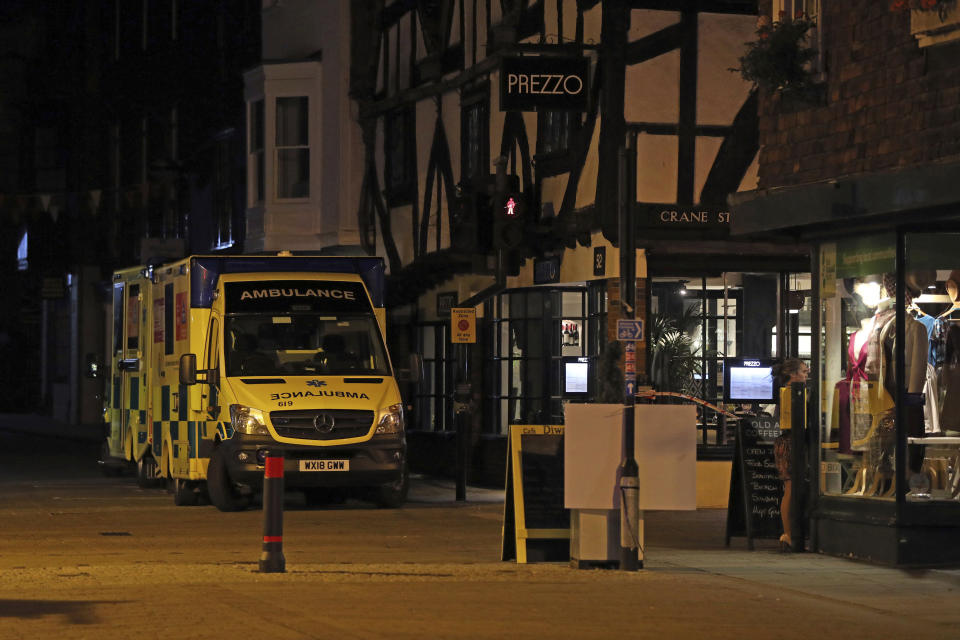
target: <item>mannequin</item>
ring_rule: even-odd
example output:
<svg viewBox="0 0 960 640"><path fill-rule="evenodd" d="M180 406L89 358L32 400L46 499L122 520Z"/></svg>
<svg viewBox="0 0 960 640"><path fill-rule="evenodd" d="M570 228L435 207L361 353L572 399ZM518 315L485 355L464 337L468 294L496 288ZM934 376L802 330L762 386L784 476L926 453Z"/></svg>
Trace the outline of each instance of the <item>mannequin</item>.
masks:
<svg viewBox="0 0 960 640"><path fill-rule="evenodd" d="M884 288L888 296L889 304L889 318L880 309L887 300L882 300L878 307L877 326L879 333L880 377L891 397L896 397L894 346L896 337L895 311L893 307L896 294L896 280L894 274L884 274ZM904 348L906 392L913 394L922 393L926 378L926 367L928 348L927 332L922 323L907 315L904 328L905 340ZM912 294L906 290L905 296L908 306L912 301Z"/></svg>
<svg viewBox="0 0 960 640"><path fill-rule="evenodd" d="M868 439L878 425L878 416L892 405L892 400L881 395L879 386L880 372L880 332L893 315L893 300L884 292L880 282L857 282L852 289L867 309L872 309L875 313L861 320L861 328L851 336L848 351L848 407L849 417L845 426L841 420L840 440L841 452L869 450ZM857 478L861 490L865 489L865 478ZM841 413L846 408L841 406Z"/></svg>
<svg viewBox="0 0 960 640"><path fill-rule="evenodd" d="M906 314L904 329L904 389L907 394L918 396L922 394L927 378L928 343L926 326ZM897 397L897 384L895 360L897 327L894 314L879 327L880 383L892 399ZM892 485L895 433L892 412L888 412L882 421L871 447L878 457L878 469L892 481L884 495L892 495L894 489ZM919 402L908 402L904 408L905 426L908 436L919 437L924 435L923 405ZM924 452L915 446L908 449L908 470L913 474L919 474ZM892 300L896 294L896 277L892 274L884 274L884 289ZM912 293L907 289L904 297L908 306L912 301Z"/></svg>

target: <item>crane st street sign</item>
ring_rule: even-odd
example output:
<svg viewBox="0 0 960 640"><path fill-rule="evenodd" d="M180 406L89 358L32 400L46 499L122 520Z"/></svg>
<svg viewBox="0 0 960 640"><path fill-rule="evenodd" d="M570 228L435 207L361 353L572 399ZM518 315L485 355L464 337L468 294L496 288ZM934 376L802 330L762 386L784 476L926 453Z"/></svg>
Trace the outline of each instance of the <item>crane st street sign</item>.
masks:
<svg viewBox="0 0 960 640"><path fill-rule="evenodd" d="M526 56L516 56L503 58L500 73L500 111L532 111L543 110L566 111L587 111L589 60L584 57Z"/></svg>

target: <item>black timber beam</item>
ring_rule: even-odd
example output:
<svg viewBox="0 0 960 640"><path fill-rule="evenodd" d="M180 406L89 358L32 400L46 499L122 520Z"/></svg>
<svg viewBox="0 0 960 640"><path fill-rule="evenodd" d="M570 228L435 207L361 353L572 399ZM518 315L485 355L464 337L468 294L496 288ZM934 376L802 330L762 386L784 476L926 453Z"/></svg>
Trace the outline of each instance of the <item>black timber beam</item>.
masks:
<svg viewBox="0 0 960 640"><path fill-rule="evenodd" d="M627 65L637 64L659 56L676 49L681 45L683 36L683 27L681 23L677 23L654 33L629 43L626 45L625 60Z"/></svg>

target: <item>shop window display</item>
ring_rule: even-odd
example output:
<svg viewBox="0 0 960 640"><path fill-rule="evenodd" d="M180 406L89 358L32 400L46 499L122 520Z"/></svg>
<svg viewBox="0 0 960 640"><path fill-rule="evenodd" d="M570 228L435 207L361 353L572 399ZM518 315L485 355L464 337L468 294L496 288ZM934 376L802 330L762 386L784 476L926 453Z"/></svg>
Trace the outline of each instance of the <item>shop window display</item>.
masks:
<svg viewBox="0 0 960 640"><path fill-rule="evenodd" d="M914 502L956 500L960 494L957 453L960 449L960 312L960 259L953 248L960 239L950 234L907 234L905 268L902 278L904 311L903 345L898 345L897 310L896 237L890 234L824 245L821 249L823 412L826 421L821 432L821 493L858 499L894 500L896 496L897 400L904 404L900 412L907 443L905 459L906 500ZM898 380L897 350L903 348L903 381Z"/></svg>

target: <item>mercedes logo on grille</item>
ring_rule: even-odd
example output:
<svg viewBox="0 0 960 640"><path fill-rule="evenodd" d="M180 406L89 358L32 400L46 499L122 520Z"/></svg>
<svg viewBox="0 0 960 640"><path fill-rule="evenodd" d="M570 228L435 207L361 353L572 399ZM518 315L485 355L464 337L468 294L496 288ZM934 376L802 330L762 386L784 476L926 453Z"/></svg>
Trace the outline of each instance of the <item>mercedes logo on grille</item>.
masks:
<svg viewBox="0 0 960 640"><path fill-rule="evenodd" d="M328 413L319 413L314 419L313 424L315 429L322 434L329 434L334 430L335 424L334 416Z"/></svg>

